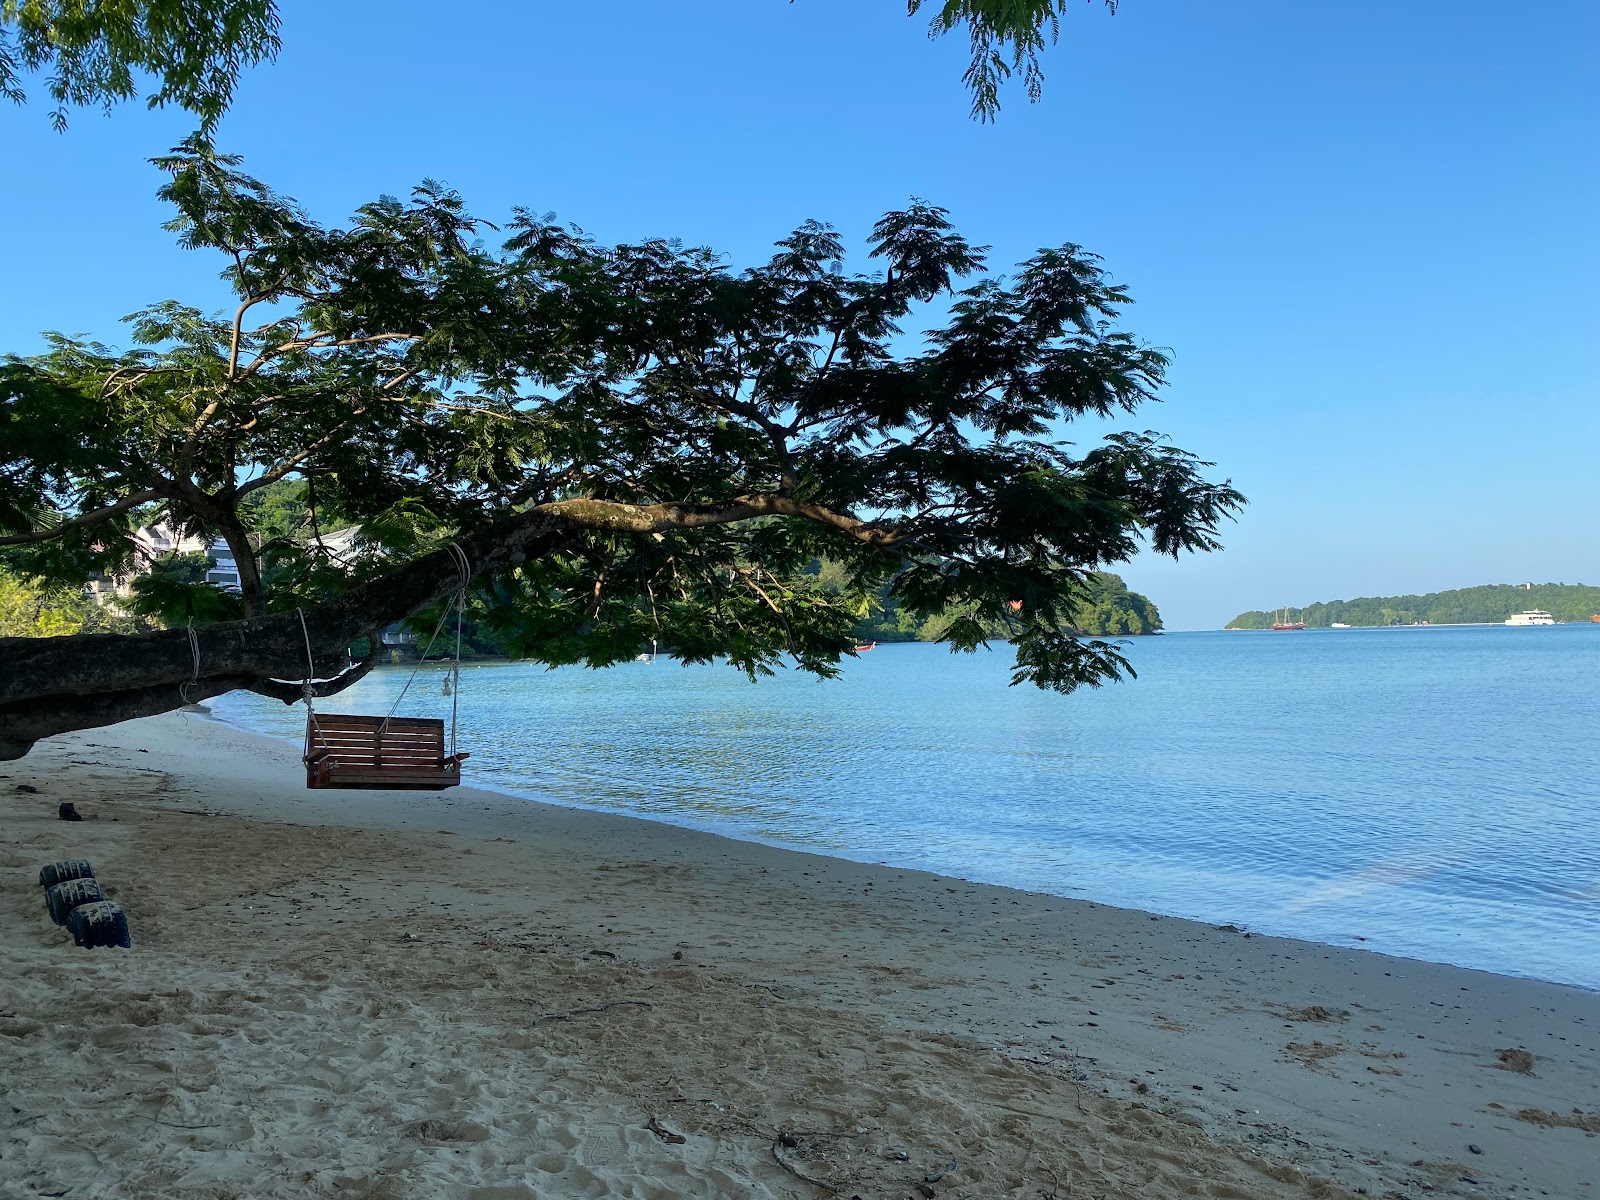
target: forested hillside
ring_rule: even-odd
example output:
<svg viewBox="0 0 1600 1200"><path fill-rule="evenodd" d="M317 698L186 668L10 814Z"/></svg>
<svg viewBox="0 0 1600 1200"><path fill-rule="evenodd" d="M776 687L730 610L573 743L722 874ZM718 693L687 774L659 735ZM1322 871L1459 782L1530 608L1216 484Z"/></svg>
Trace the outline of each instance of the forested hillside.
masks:
<svg viewBox="0 0 1600 1200"><path fill-rule="evenodd" d="M1600 614L1600 587L1549 583L1526 585L1497 584L1425 594L1328 601L1288 610L1290 621L1304 621L1308 627L1328 627L1336 623L1363 627L1415 624L1499 623L1518 612L1531 609L1546 609L1559 621L1588 621L1593 614ZM1266 629L1283 616L1281 610L1244 612L1228 623L1228 629Z"/></svg>
<svg viewBox="0 0 1600 1200"><path fill-rule="evenodd" d="M1119 575L1100 571L1092 577L1085 597L1075 610L1071 625L1076 632L1091 636L1139 635L1161 632L1162 622L1158 609L1150 599L1128 589ZM924 620L918 620L898 609L890 598L883 596L883 608L858 623L857 636L863 641L939 641L950 623L964 613L955 608ZM821 575L823 586L827 586L830 564L823 563ZM1004 638L1004 631L997 628L991 632L995 638Z"/></svg>

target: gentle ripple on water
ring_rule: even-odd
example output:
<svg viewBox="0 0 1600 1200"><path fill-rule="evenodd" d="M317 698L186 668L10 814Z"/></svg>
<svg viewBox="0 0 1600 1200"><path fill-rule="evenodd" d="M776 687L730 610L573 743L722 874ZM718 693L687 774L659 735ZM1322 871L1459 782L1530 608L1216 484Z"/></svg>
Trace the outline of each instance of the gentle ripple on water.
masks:
<svg viewBox="0 0 1600 1200"><path fill-rule="evenodd" d="M728 667L683 668L664 660L598 672L514 664L464 667L461 735L474 782L545 800L623 811L739 837L1264 930L1600 988L1600 626L1182 634L1134 641L1129 648L1139 679L1065 697L1007 686L1008 651L955 656L934 645L882 645L829 683L787 672L754 686ZM240 693L216 702L217 715L249 728L298 738L299 712ZM385 713L409 672L385 668L325 706ZM448 715L431 667L407 698L407 713Z"/></svg>

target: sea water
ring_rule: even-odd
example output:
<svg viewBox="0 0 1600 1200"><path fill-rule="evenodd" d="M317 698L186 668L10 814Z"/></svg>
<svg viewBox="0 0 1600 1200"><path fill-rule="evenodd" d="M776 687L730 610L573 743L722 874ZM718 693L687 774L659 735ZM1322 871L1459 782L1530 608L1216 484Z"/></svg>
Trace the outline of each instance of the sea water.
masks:
<svg viewBox="0 0 1600 1200"><path fill-rule="evenodd" d="M1139 678L1065 696L1009 685L1009 647L962 656L928 644L880 645L826 682L789 670L754 685L728 666L683 667L664 658L598 671L501 664L463 667L460 744L471 752L467 782L542 800L631 814L750 840L1482 969L1600 988L1600 625L1546 627L1455 627L1170 634L1126 643ZM299 739L303 712L239 693L216 702L217 715L247 728ZM411 671L386 667L322 706L337 711L386 713ZM406 714L449 716L441 669L426 666L404 700Z"/></svg>

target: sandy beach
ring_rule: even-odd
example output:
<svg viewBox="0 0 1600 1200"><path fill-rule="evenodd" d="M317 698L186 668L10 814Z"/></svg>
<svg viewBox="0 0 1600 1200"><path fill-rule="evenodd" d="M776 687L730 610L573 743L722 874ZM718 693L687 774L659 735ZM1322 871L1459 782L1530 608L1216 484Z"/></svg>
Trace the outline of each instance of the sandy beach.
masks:
<svg viewBox="0 0 1600 1200"><path fill-rule="evenodd" d="M0 1196L514 1200L526 1197L1093 1197L1592 1196L1600 1172L1600 997L1594 993L748 844L680 828L465 789L444 793L306 792L295 748L187 712L51 740L0 772ZM131 919L132 951L80 951L45 915L36 872L59 857L86 857ZM86 821L57 821L60 802L74 801Z"/></svg>

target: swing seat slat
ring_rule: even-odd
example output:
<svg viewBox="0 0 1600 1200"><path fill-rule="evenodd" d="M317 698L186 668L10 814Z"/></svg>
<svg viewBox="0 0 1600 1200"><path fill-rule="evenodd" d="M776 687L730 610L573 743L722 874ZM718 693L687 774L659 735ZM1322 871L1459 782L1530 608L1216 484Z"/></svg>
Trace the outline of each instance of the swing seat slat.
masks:
<svg viewBox="0 0 1600 1200"><path fill-rule="evenodd" d="M308 788L420 789L439 790L460 784L461 762L469 757L467 753L447 754L443 719L389 717L346 714L318 715L308 722L304 757Z"/></svg>

